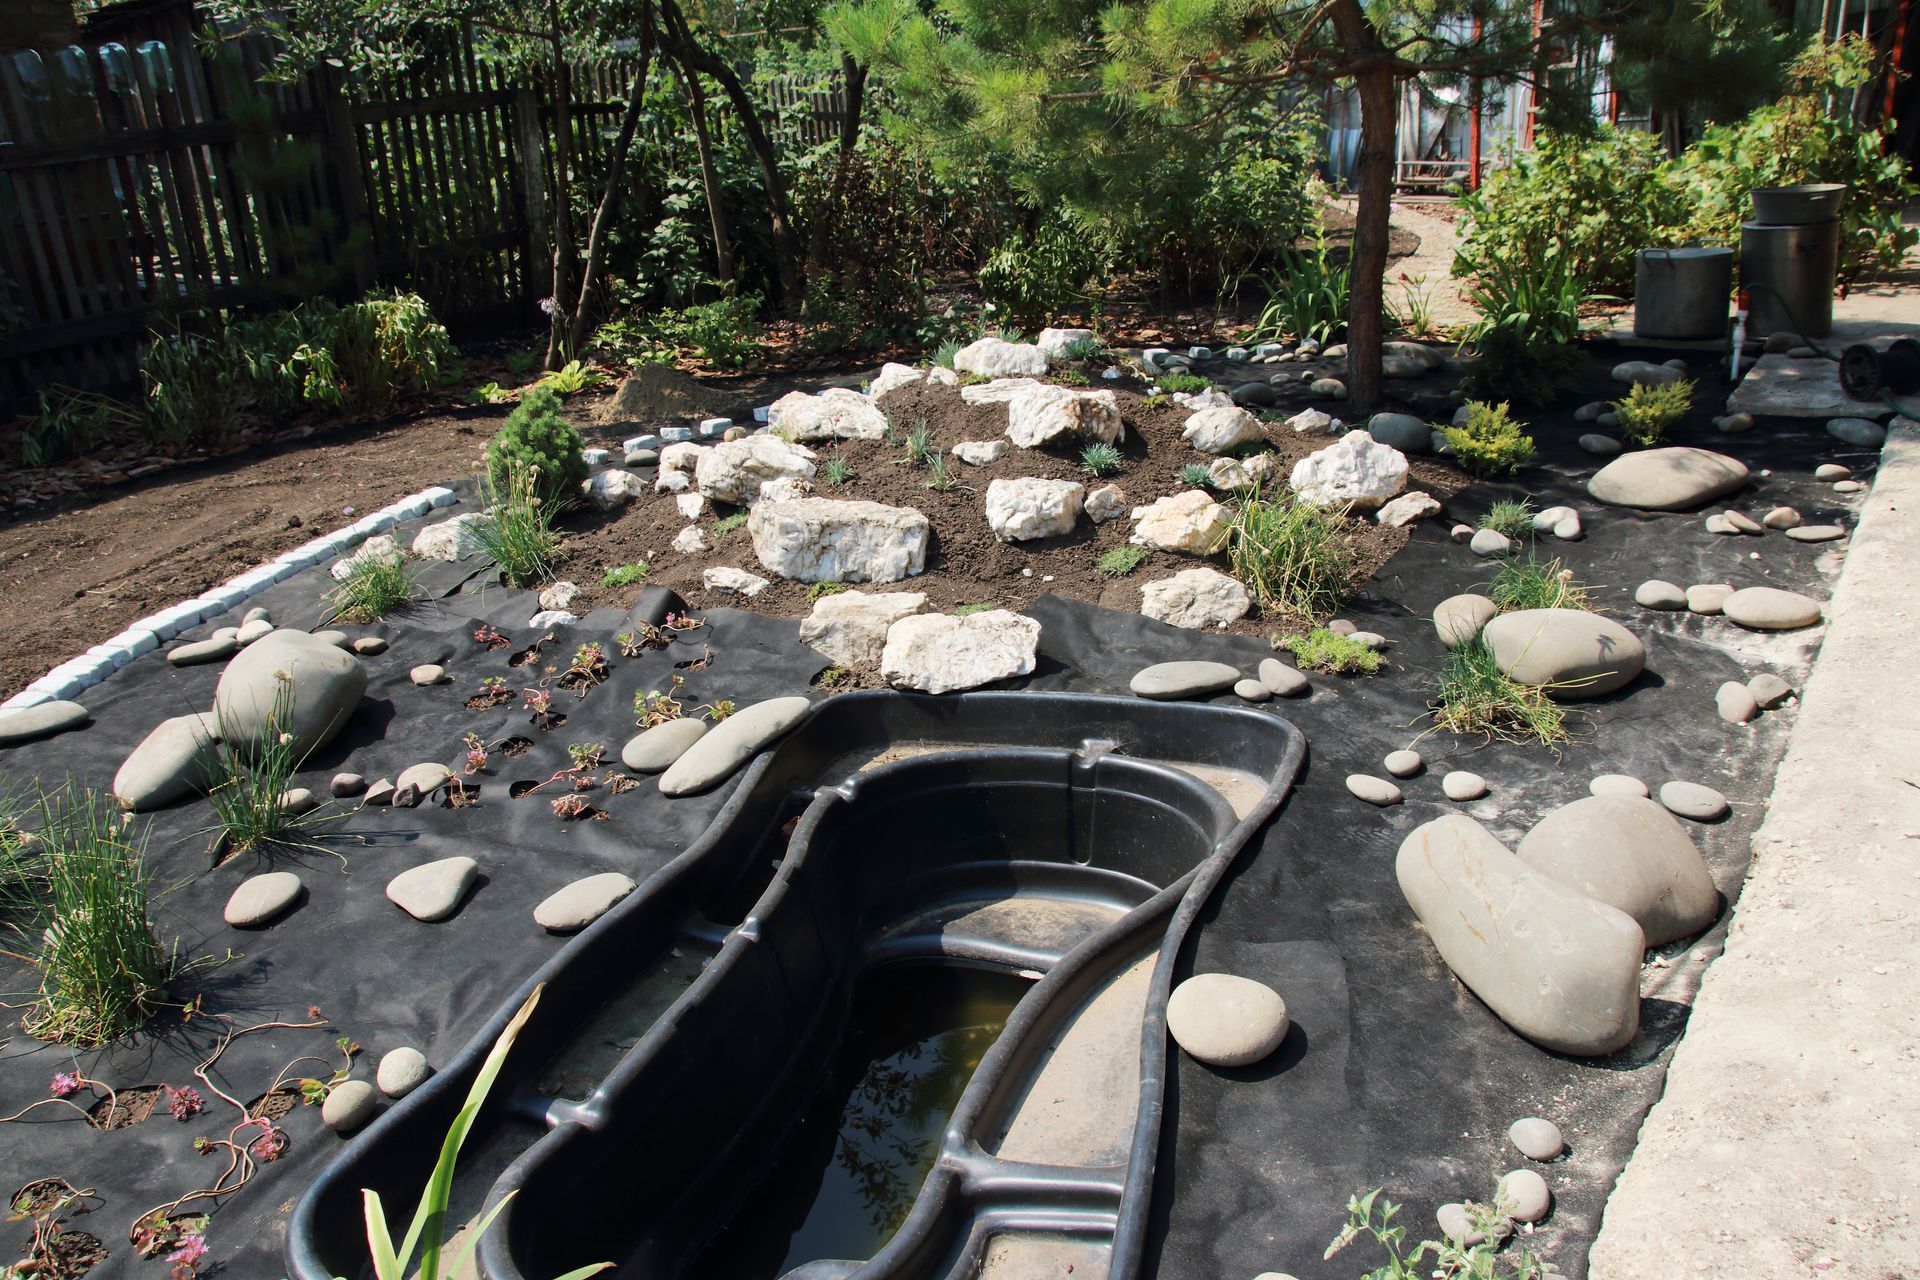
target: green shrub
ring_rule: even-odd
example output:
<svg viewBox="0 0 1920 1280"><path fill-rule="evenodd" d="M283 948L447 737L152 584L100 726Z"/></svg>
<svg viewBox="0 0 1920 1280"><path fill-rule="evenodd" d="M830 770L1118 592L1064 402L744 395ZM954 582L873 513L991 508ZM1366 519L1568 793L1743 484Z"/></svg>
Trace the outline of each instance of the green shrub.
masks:
<svg viewBox="0 0 1920 1280"><path fill-rule="evenodd" d="M632 585L644 579L650 573L650 565L645 561L620 565L608 570L602 577L601 584L604 589L617 589Z"/></svg>
<svg viewBox="0 0 1920 1280"><path fill-rule="evenodd" d="M1522 684L1505 674L1485 640L1475 636L1449 651L1443 660L1430 706L1437 727L1457 734L1474 733L1513 742L1535 742L1555 748L1569 740L1562 709L1549 698L1543 688Z"/></svg>
<svg viewBox="0 0 1920 1280"><path fill-rule="evenodd" d="M577 360L570 360L562 368L548 372L538 381L537 386L564 398L605 384L608 380L605 374Z"/></svg>
<svg viewBox="0 0 1920 1280"><path fill-rule="evenodd" d="M932 359L932 363L937 366L952 370L958 353L965 344L950 339L940 343L935 350Z"/></svg>
<svg viewBox="0 0 1920 1280"><path fill-rule="evenodd" d="M1293 501L1263 499L1255 495L1244 501L1229 533L1228 552L1235 575L1263 609L1305 617L1332 611L1347 594L1354 556L1346 536L1344 512Z"/></svg>
<svg viewBox="0 0 1920 1280"><path fill-rule="evenodd" d="M1149 550L1144 546L1129 544L1111 549L1096 562L1096 571L1107 577L1118 579L1133 573L1149 555Z"/></svg>
<svg viewBox="0 0 1920 1280"><path fill-rule="evenodd" d="M1525 542L1533 532L1533 511L1531 503L1527 500L1509 501L1494 502L1479 522L1479 527L1501 533L1512 541Z"/></svg>
<svg viewBox="0 0 1920 1280"><path fill-rule="evenodd" d="M139 429L144 423L139 411L101 394L58 385L42 390L39 400L39 412L25 424L21 434L21 464L26 467L41 467L85 453L117 431Z"/></svg>
<svg viewBox="0 0 1920 1280"><path fill-rule="evenodd" d="M1684 416L1691 407L1695 384L1690 380L1683 379L1660 387L1645 383L1634 383L1626 397L1613 403L1612 407L1623 434L1629 442L1644 447L1656 445L1664 439L1667 428Z"/></svg>
<svg viewBox="0 0 1920 1280"><path fill-rule="evenodd" d="M1117 446L1104 442L1096 442L1085 445L1080 454L1081 467L1093 477L1104 477L1118 472L1123 466L1123 457Z"/></svg>
<svg viewBox="0 0 1920 1280"><path fill-rule="evenodd" d="M1106 349L1097 338L1083 337L1075 339L1068 343L1065 349L1065 359L1081 361L1094 360L1105 354Z"/></svg>
<svg viewBox="0 0 1920 1280"><path fill-rule="evenodd" d="M681 308L666 308L647 315L623 318L603 324L593 336L593 345L616 362L632 365L647 363L671 364L694 355L711 367L738 368L757 355L761 345L753 338L760 301L758 295L741 295Z"/></svg>
<svg viewBox="0 0 1920 1280"><path fill-rule="evenodd" d="M1311 251L1288 251L1282 255L1278 273L1264 284L1269 299L1244 340L1254 343L1284 339L1327 341L1347 325L1351 290L1351 266L1348 260L1333 258L1323 229Z"/></svg>
<svg viewBox="0 0 1920 1280"><path fill-rule="evenodd" d="M1569 257L1550 242L1543 245L1519 245L1490 256L1479 266L1465 292L1480 315L1466 330L1465 339L1475 360L1465 384L1476 395L1540 404L1549 402L1571 383L1582 359L1574 343L1580 333L1579 306L1588 298L1588 287Z"/></svg>
<svg viewBox="0 0 1920 1280"><path fill-rule="evenodd" d="M371 623L412 602L420 592L412 572L403 557L364 556L350 559L348 576L327 595L329 605L338 619L361 624Z"/></svg>
<svg viewBox="0 0 1920 1280"><path fill-rule="evenodd" d="M849 589L846 584L835 581L824 581L811 584L806 594L806 598L809 603L813 603L824 597L842 593Z"/></svg>
<svg viewBox="0 0 1920 1280"><path fill-rule="evenodd" d="M1502 611L1556 608L1582 610L1590 609L1588 587L1576 580L1559 558L1541 559L1530 554L1507 558L1497 565L1487 594Z"/></svg>
<svg viewBox="0 0 1920 1280"><path fill-rule="evenodd" d="M1173 370L1157 376L1155 380L1164 392L1170 395L1176 393L1195 394L1207 391L1213 387L1213 383L1206 377L1188 372Z"/></svg>
<svg viewBox="0 0 1920 1280"><path fill-rule="evenodd" d="M1464 426L1442 428L1444 436L1463 468L1478 476L1491 477L1511 474L1535 455L1533 440L1510 417L1508 404L1489 405L1483 401L1467 401L1468 419Z"/></svg>
<svg viewBox="0 0 1920 1280"><path fill-rule="evenodd" d="M546 502L537 494L533 467L509 460L505 487L496 485L490 475L486 483L487 519L473 523L471 533L511 587L533 587L551 579L551 562L560 540L553 526L557 505Z"/></svg>
<svg viewBox="0 0 1920 1280"><path fill-rule="evenodd" d="M1094 228L1070 211L1063 209L1044 221L1033 235L1013 235L994 249L978 272L979 285L997 315L1016 325L1028 328L1042 326L1058 315L1086 303L1086 285L1104 271L1103 247Z"/></svg>
<svg viewBox="0 0 1920 1280"><path fill-rule="evenodd" d="M1376 674L1385 661L1377 651L1346 636L1336 634L1323 627L1301 634L1294 634L1274 639L1273 646L1294 654L1297 665L1304 670L1318 670L1334 674Z"/></svg>
<svg viewBox="0 0 1920 1280"><path fill-rule="evenodd" d="M568 504L576 498L589 470L582 456L584 445L579 433L562 417L560 399L552 390L536 387L524 395L487 447L488 482L496 493L510 492L517 472L529 477L533 494L542 498L548 507Z"/></svg>
<svg viewBox="0 0 1920 1280"><path fill-rule="evenodd" d="M916 418L910 425L903 441L907 452L903 457L895 460L897 464L917 467L927 465L929 457L937 453L938 449L932 438L930 424L926 418Z"/></svg>
<svg viewBox="0 0 1920 1280"><path fill-rule="evenodd" d="M1506 1236L1512 1225L1511 1206L1466 1203L1462 1206L1478 1244L1467 1245L1443 1234L1441 1240L1423 1240L1409 1253L1404 1252L1406 1228L1392 1225L1399 1206L1381 1199L1377 1216L1374 1205L1382 1190L1377 1188L1363 1196L1348 1198L1348 1220L1322 1256L1328 1260L1364 1234L1383 1251L1386 1262L1367 1271L1366 1280L1545 1280L1560 1274L1552 1265L1523 1247L1502 1254Z"/></svg>

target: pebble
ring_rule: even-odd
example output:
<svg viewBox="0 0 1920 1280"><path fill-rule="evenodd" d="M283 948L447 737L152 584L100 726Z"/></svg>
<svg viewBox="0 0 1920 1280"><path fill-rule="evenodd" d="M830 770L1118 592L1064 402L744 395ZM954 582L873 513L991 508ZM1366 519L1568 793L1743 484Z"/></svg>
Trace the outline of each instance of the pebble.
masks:
<svg viewBox="0 0 1920 1280"><path fill-rule="evenodd" d="M1677 585L1664 580L1655 579L1645 581L1636 588L1634 595L1635 602L1644 607L1659 610L1678 610L1686 608L1688 603L1687 593Z"/></svg>
<svg viewBox="0 0 1920 1280"><path fill-rule="evenodd" d="M1780 705L1793 695L1793 689L1784 679L1772 673L1761 673L1748 680L1746 686L1760 709L1770 710Z"/></svg>
<svg viewBox="0 0 1920 1280"><path fill-rule="evenodd" d="M1560 1128L1552 1122L1539 1117L1526 1117L1514 1122L1508 1132L1509 1140L1526 1158L1537 1161L1548 1161L1557 1158L1566 1148Z"/></svg>
<svg viewBox="0 0 1920 1280"><path fill-rule="evenodd" d="M167 651L167 659L172 666L180 667L221 660L232 656L241 647L236 637L206 639L178 646Z"/></svg>
<svg viewBox="0 0 1920 1280"><path fill-rule="evenodd" d="M1327 630L1335 635L1350 637L1360 630L1358 625L1350 620L1337 618L1329 621L1327 625Z"/></svg>
<svg viewBox="0 0 1920 1280"><path fill-rule="evenodd" d="M1753 630L1772 631L1791 630L1814 625L1822 620L1822 612L1818 603L1803 594L1770 587L1749 587L1732 593L1722 602L1721 611L1730 620L1743 627Z"/></svg>
<svg viewBox="0 0 1920 1280"><path fill-rule="evenodd" d="M239 627L236 636L237 643L243 647L253 643L275 630L274 625L268 620L262 618L245 622Z"/></svg>
<svg viewBox="0 0 1920 1280"><path fill-rule="evenodd" d="M1630 775L1611 773L1596 776L1589 784L1589 792L1595 796L1619 796L1641 798L1650 798L1651 792L1646 783Z"/></svg>
<svg viewBox="0 0 1920 1280"><path fill-rule="evenodd" d="M1450 531L1451 540L1459 545L1469 543L1477 531L1473 526L1462 523L1456 523Z"/></svg>
<svg viewBox="0 0 1920 1280"><path fill-rule="evenodd" d="M1395 777L1409 777L1421 771L1425 763L1419 752L1409 749L1402 749L1389 753L1384 759L1383 764L1387 771Z"/></svg>
<svg viewBox="0 0 1920 1280"><path fill-rule="evenodd" d="M322 1104L321 1117L326 1126L337 1133L348 1133L359 1129L372 1119L378 1107L378 1096L373 1086L365 1081L348 1080L331 1088Z"/></svg>
<svg viewBox="0 0 1920 1280"><path fill-rule="evenodd" d="M1740 511L1729 510L1723 513L1724 518L1727 522L1736 532L1747 535L1763 535L1764 527Z"/></svg>
<svg viewBox="0 0 1920 1280"><path fill-rule="evenodd" d="M356 638L352 641L351 648L357 654L364 656L374 656L385 652L389 646L389 642L385 637L371 635Z"/></svg>
<svg viewBox="0 0 1920 1280"><path fill-rule="evenodd" d="M681 717L652 727L629 739L621 751L621 760L624 767L637 773L652 774L663 772L705 734L708 723L697 717Z"/></svg>
<svg viewBox="0 0 1920 1280"><path fill-rule="evenodd" d="M479 865L471 857L456 856L427 863L401 873L389 882L385 892L389 900L416 919L425 922L440 921L452 915L477 878Z"/></svg>
<svg viewBox="0 0 1920 1280"><path fill-rule="evenodd" d="M1730 522L1724 513L1715 513L1707 516L1704 522L1705 531L1711 534L1722 535L1734 535L1740 531Z"/></svg>
<svg viewBox="0 0 1920 1280"><path fill-rule="evenodd" d="M539 903L534 910L534 920L541 928L554 933L571 933L586 927L631 893L636 887L635 881L620 872L608 872L585 877L568 884Z"/></svg>
<svg viewBox="0 0 1920 1280"><path fill-rule="evenodd" d="M345 798L359 795L367 790L367 780L360 774L343 772L335 775L330 782L330 791L333 796Z"/></svg>
<svg viewBox="0 0 1920 1280"><path fill-rule="evenodd" d="M1391 643L1387 638L1377 632L1362 630L1357 630L1348 634L1347 639L1372 651L1381 651L1389 647Z"/></svg>
<svg viewBox="0 0 1920 1280"><path fill-rule="evenodd" d="M1346 787L1352 795L1368 803L1383 807L1401 803L1403 798L1400 788L1384 779L1370 775L1356 773L1346 776Z"/></svg>
<svg viewBox="0 0 1920 1280"><path fill-rule="evenodd" d="M1715 617L1721 613L1724 602L1734 592L1730 584L1693 584L1686 589L1685 598L1687 609L1696 614Z"/></svg>
<svg viewBox="0 0 1920 1280"><path fill-rule="evenodd" d="M390 1098L399 1099L410 1093L426 1080L430 1073L430 1065L422 1052L410 1046L402 1046L391 1050L382 1056L376 1071L376 1082L380 1092Z"/></svg>
<svg viewBox="0 0 1920 1280"><path fill-rule="evenodd" d="M1757 716L1759 708L1756 700L1746 684L1738 681L1729 681L1721 684L1715 696L1716 708L1720 718L1730 723L1745 725Z"/></svg>
<svg viewBox="0 0 1920 1280"><path fill-rule="evenodd" d="M451 778L451 770L438 762L424 762L408 767L396 777L390 803L396 807L413 807L423 800L430 797Z"/></svg>
<svg viewBox="0 0 1920 1280"><path fill-rule="evenodd" d="M1488 597L1470 592L1448 597L1435 607L1432 617L1438 638L1449 648L1453 648L1479 635L1484 626L1499 613L1498 606Z"/></svg>
<svg viewBox="0 0 1920 1280"><path fill-rule="evenodd" d="M1193 974L1173 990L1166 1008L1167 1031L1189 1056L1206 1064L1225 1067L1246 1066L1268 1057L1282 1043L1291 1024L1285 1002L1279 994L1259 981L1224 973Z"/></svg>
<svg viewBox="0 0 1920 1280"><path fill-rule="evenodd" d="M1816 480L1825 481L1833 481L1842 480L1852 477L1852 470L1843 464L1833 463L1827 463L1817 466L1813 474Z"/></svg>
<svg viewBox="0 0 1920 1280"><path fill-rule="evenodd" d="M1731 807L1723 794L1702 784L1682 781L1671 781L1662 785L1659 792L1660 803L1677 815L1698 821L1712 821L1725 815Z"/></svg>
<svg viewBox="0 0 1920 1280"><path fill-rule="evenodd" d="M296 787L284 791L280 798L281 808L289 815L298 816L310 813L319 806L319 800L310 788Z"/></svg>
<svg viewBox="0 0 1920 1280"><path fill-rule="evenodd" d="M312 633L315 640L343 649L351 649L351 640L345 632L330 629L318 631Z"/></svg>
<svg viewBox="0 0 1920 1280"><path fill-rule="evenodd" d="M1242 678L1233 685L1233 692L1242 699L1253 702L1264 702L1270 700L1273 694L1261 680L1249 678Z"/></svg>
<svg viewBox="0 0 1920 1280"><path fill-rule="evenodd" d="M362 799L364 805L386 805L390 804L396 788L391 780L381 779L370 784L366 789Z"/></svg>
<svg viewBox="0 0 1920 1280"><path fill-rule="evenodd" d="M1496 1191L1496 1203L1514 1220L1524 1223L1538 1223L1546 1217L1551 1207L1551 1194L1545 1179L1536 1171L1529 1169L1512 1170L1500 1179Z"/></svg>
<svg viewBox="0 0 1920 1280"><path fill-rule="evenodd" d="M281 871L253 875L235 888L223 911L223 918L228 925L238 928L251 928L263 925L277 917L295 902L302 891L302 883L296 873Z"/></svg>
<svg viewBox="0 0 1920 1280"><path fill-rule="evenodd" d="M415 685L425 687L444 683L450 678L442 665L429 663L416 666L409 671L409 678Z"/></svg>
<svg viewBox="0 0 1920 1280"><path fill-rule="evenodd" d="M1818 543L1837 540L1845 536L1845 529L1835 525L1802 525L1786 530L1786 536L1791 540L1804 543Z"/></svg>
<svg viewBox="0 0 1920 1280"><path fill-rule="evenodd" d="M1507 536L1494 529L1483 529L1476 530L1469 542L1469 548L1474 554L1484 557L1508 556L1513 550L1513 543Z"/></svg>
<svg viewBox="0 0 1920 1280"><path fill-rule="evenodd" d="M1259 664L1258 675L1261 682L1274 696L1289 697L1305 692L1309 687L1309 682L1302 673L1274 658L1267 658Z"/></svg>
<svg viewBox="0 0 1920 1280"><path fill-rule="evenodd" d="M1151 665L1134 674L1128 686L1136 696L1158 700L1166 700L1207 696L1232 687L1241 677L1237 668L1224 663L1205 661L1174 661Z"/></svg>
<svg viewBox="0 0 1920 1280"><path fill-rule="evenodd" d="M1779 530L1790 530L1802 525L1802 516L1795 508L1788 506L1781 506L1771 509L1763 518L1762 523L1768 528Z"/></svg>
<svg viewBox="0 0 1920 1280"><path fill-rule="evenodd" d="M1480 798L1487 793L1488 786L1482 775L1464 770L1455 770L1447 773L1442 780L1442 790L1449 800L1464 802Z"/></svg>
<svg viewBox="0 0 1920 1280"><path fill-rule="evenodd" d="M1596 433L1582 434L1577 441L1578 446L1584 451L1596 456L1607 457L1617 455L1622 451L1623 445L1621 441L1612 437Z"/></svg>
<svg viewBox="0 0 1920 1280"><path fill-rule="evenodd" d="M1563 541L1581 541L1585 535L1580 515L1573 512L1556 522L1552 529L1553 537Z"/></svg>
<svg viewBox="0 0 1920 1280"><path fill-rule="evenodd" d="M257 621L271 621L270 611L264 607L257 606L247 610L242 619L242 624L251 623Z"/></svg>
<svg viewBox="0 0 1920 1280"><path fill-rule="evenodd" d="M1836 482L1831 486L1833 492L1840 494L1852 494L1863 492L1867 486L1861 481L1849 479Z"/></svg>
<svg viewBox="0 0 1920 1280"><path fill-rule="evenodd" d="M1468 1247L1483 1243L1486 1238L1484 1233L1475 1228L1473 1219L1462 1203L1448 1203L1440 1206L1435 1215L1437 1224L1446 1237L1460 1245Z"/></svg>
<svg viewBox="0 0 1920 1280"><path fill-rule="evenodd" d="M1741 412L1715 419L1715 425L1723 434L1739 434L1752 429L1756 422L1751 414Z"/></svg>
<svg viewBox="0 0 1920 1280"><path fill-rule="evenodd" d="M32 706L0 712L0 745L22 742L62 732L86 724L90 714L82 704L70 701L51 701Z"/></svg>

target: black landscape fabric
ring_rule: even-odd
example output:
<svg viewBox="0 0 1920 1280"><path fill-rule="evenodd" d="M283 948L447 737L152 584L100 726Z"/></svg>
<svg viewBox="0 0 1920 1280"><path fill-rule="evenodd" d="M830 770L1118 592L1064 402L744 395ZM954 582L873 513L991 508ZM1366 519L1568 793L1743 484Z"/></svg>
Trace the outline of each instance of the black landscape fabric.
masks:
<svg viewBox="0 0 1920 1280"><path fill-rule="evenodd" d="M1722 619L1645 611L1630 599L1641 580L1781 585L1824 598L1840 561L1834 547L1704 533L1699 514L1658 516L1597 506L1582 488L1597 462L1572 447L1581 427L1564 411L1534 418L1543 456L1512 484L1470 488L1376 576L1342 614L1392 640L1387 670L1374 678L1314 676L1309 696L1267 704L1307 733L1310 759L1291 800L1232 872L1192 939L1184 968L1258 977L1285 996L1295 1027L1272 1060L1226 1072L1178 1056L1156 1181L1148 1273L1187 1280L1355 1276L1380 1260L1361 1246L1322 1262L1350 1195L1383 1186L1415 1239L1437 1234L1432 1213L1443 1201L1491 1198L1496 1177L1526 1163L1504 1138L1514 1118L1546 1115L1568 1134L1570 1155L1543 1169L1557 1198L1553 1216L1524 1243L1578 1278L1606 1197L1655 1098L1704 966L1721 948L1727 916L1701 938L1659 949L1645 972L1642 1035L1627 1051L1591 1062L1547 1053L1514 1035L1448 973L1399 892L1392 868L1398 844L1419 823L1448 812L1468 812L1509 843L1604 772L1711 784L1733 801L1728 820L1688 825L1724 894L1736 894L1794 712L1789 706L1737 727L1714 714L1718 684L1769 670L1802 684L1816 640L1743 631ZM458 766L469 731L493 748L473 807L367 808L319 831L317 849L274 855L270 867L299 871L306 897L272 928L242 933L220 923L232 888L270 863L249 854L209 868L211 811L199 800L153 814L146 845L157 876L157 921L189 970L173 989L199 1011L163 1014L146 1033L98 1054L40 1044L16 1029L0 1049L0 1115L48 1097L51 1076L74 1069L117 1086L194 1085L207 1101L201 1114L98 1132L66 1107L43 1106L0 1128L7 1189L55 1176L94 1193L63 1225L104 1242L101 1279L165 1274L166 1262L136 1257L126 1231L142 1213L214 1181L227 1157L195 1154L195 1137L226 1137L241 1115L192 1072L226 1030L269 1021L324 1025L256 1032L232 1041L209 1074L212 1087L245 1105L281 1076L329 1076L343 1035L364 1046L356 1078L401 1044L447 1059L532 970L566 943L532 924L532 906L577 877L615 869L642 880L701 832L729 790L669 802L650 784L621 795L590 794L608 818L561 822L547 805L558 787L511 799L512 784L545 781L567 765L566 744L602 742L611 761L633 729L633 694L672 687L685 707L809 692L826 661L797 642L798 622L718 609L667 648L612 660L612 679L583 698L554 687L555 729L534 727L520 695L588 639L607 643L632 620L606 609L559 633L530 664L509 665L531 642L532 594L487 586L473 562L425 570L431 600L363 632L388 636L358 714L297 779L321 793L342 768L378 779L425 760ZM1518 493L1582 511L1584 541L1539 543L1593 587L1596 604L1646 640L1649 672L1619 694L1580 705L1563 753L1429 732L1426 702L1442 652L1428 618L1438 600L1486 582L1492 568L1447 537L1450 523ZM108 786L120 761L160 719L209 708L220 665L173 669L156 653L80 696L94 716L86 729L0 751L0 779ZM1122 694L1140 666L1176 658L1219 658L1251 671L1272 650L1256 638L1204 635L1050 596L1029 610L1043 625L1040 666L1025 687ZM283 1231L294 1201L342 1140L324 1130L315 1107L284 1116L289 1148L216 1209L206 1237L221 1274L243 1280L280 1277ZM1744 459L1755 471L1741 510L1795 504L1811 520L1852 519L1810 472L1822 460L1866 466L1812 424L1768 421L1746 436L1718 436L1698 409L1676 435ZM382 896L399 870L462 853L478 860L483 880L450 921L418 924ZM262 604L279 624L313 629L323 621L324 566L282 584L183 638L194 639ZM1426 756L1426 771L1402 783L1407 803L1381 810L1351 797L1343 781L1410 743ZM1455 767L1484 775L1490 795L1462 806L1444 800L1438 780ZM513 701L484 711L465 705L487 676L505 678ZM19 1015L34 988L29 969L5 960L4 982ZM453 684L415 688L410 667L446 661ZM0 1253L25 1254L30 1223L0 1228ZM484 621L512 642L488 651L471 634ZM672 603L654 592L635 607L656 616ZM1587 392L1618 394L1597 365Z"/></svg>

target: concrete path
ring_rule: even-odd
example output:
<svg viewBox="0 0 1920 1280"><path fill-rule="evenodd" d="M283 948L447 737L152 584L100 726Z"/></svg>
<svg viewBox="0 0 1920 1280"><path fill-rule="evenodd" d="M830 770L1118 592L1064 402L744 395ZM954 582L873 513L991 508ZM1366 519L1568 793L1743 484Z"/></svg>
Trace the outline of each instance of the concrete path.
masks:
<svg viewBox="0 0 1920 1280"><path fill-rule="evenodd" d="M1887 1280L1920 1275L1920 860L1920 563L1920 432L1904 426L1891 431L1829 610L1828 632L1803 701L1723 955L1706 974L1661 1099L1644 1124L1637 1149L1610 1198L1590 1262L1591 1280L1651 1280L1672 1277L1855 1277Z"/></svg>

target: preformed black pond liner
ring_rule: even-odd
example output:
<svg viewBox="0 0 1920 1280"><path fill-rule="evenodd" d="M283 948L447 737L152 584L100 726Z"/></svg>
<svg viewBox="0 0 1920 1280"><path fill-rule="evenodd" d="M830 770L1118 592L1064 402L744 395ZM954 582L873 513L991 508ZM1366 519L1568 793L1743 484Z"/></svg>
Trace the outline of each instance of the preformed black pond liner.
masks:
<svg viewBox="0 0 1920 1280"><path fill-rule="evenodd" d="M515 1197L481 1245L481 1272L492 1280L540 1277L605 1259L634 1276L697 1276L693 1261L759 1180L836 1060L862 973L929 961L1038 976L960 1094L935 1163L903 1225L871 1259L808 1259L792 1276L954 1276L974 1274L992 1238L1042 1233L1075 1237L1110 1255L1109 1276L1133 1274L1147 1221L1166 1073L1165 1002L1184 935L1234 857L1280 805L1306 753L1302 734L1267 710L1084 695L983 692L944 698L876 691L833 698L745 771L704 835L544 965L437 1076L357 1137L303 1196L287 1234L287 1265L295 1280L359 1275L366 1256L360 1190L373 1187L392 1205L418 1193L447 1127L497 1032L538 982L546 987L469 1145L486 1147L490 1131L526 1119L548 1128L494 1183L488 1202ZM1137 1065L1129 1098L1089 1097L1093 1118L1049 1115L1033 1088L1057 1054L1065 1057L1078 1020L1112 1019L1101 997L1134 970L1142 1003L1108 1031ZM584 1098L561 1098L541 1085L612 1002L637 1021L638 1040ZM710 959L663 1010L622 1000L622 984L688 947L706 947ZM1083 1133L1119 1119L1085 1164L1018 1159L1022 1123Z"/></svg>

